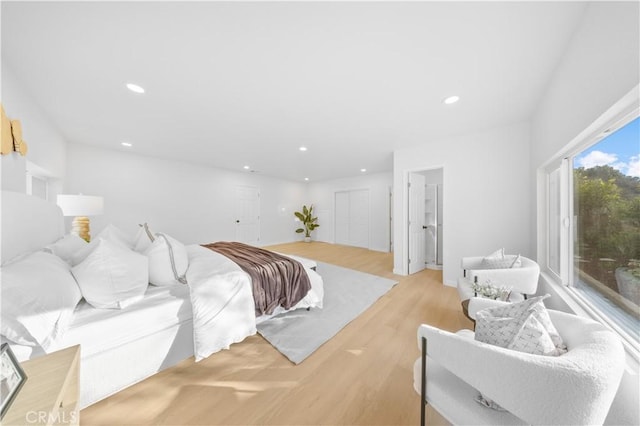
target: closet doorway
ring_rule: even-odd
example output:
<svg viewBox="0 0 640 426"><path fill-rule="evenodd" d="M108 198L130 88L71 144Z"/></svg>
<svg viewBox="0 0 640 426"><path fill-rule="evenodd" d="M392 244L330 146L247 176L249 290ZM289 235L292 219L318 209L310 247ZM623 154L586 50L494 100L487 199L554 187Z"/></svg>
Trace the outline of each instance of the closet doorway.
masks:
<svg viewBox="0 0 640 426"><path fill-rule="evenodd" d="M355 190L335 191L334 207L335 205L335 243L340 244L365 248L369 248L369 189L359 189Z"/></svg>
<svg viewBox="0 0 640 426"><path fill-rule="evenodd" d="M425 268L442 270L443 240L443 168L426 169L409 173L408 178L409 185L408 196L408 214L408 252L409 256L408 271L410 275Z"/></svg>

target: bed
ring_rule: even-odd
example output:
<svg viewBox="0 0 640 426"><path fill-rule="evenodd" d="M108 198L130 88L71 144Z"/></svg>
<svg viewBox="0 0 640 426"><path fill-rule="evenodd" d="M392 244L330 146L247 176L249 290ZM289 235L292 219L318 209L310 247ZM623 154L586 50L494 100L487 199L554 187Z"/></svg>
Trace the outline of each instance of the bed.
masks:
<svg viewBox="0 0 640 426"><path fill-rule="evenodd" d="M143 295L120 309L97 309L83 298L66 316L61 314L55 319L60 323L65 322L54 338L47 338L45 348L22 341L3 326L2 339L8 341L19 360L24 360L77 344L81 345L81 409L192 356L198 361L255 333L257 324L286 310L281 306L267 315L255 316L255 304L250 276L228 258L198 245L188 245L185 249L189 264L185 277L188 285L146 286ZM1 257L3 268L3 321L8 314L4 308L11 309L12 301L8 299L12 286L10 267L26 253L35 253L26 258L53 258L40 249L64 237L64 224L60 210L56 205L23 194L2 191ZM322 278L314 271L315 263L308 259L296 258L303 266L311 283L311 290L290 309L322 308L323 291Z"/></svg>

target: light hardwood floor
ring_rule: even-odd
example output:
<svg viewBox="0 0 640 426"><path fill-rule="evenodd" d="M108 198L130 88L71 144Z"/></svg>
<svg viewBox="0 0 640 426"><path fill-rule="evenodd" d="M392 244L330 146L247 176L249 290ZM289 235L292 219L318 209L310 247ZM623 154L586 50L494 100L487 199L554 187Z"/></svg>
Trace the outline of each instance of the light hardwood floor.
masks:
<svg viewBox="0 0 640 426"><path fill-rule="evenodd" d="M317 242L284 244L268 248L276 251L298 255L398 280L399 284L298 366L294 365L257 334L196 364L191 358L81 411L81 425L151 424L178 425L184 424L275 425L415 425L419 423L420 400L413 388L412 367L419 354L415 332L419 324L426 323L452 331L473 326L462 314L455 288L442 285L442 272L428 270L406 277L394 275L392 254Z"/></svg>

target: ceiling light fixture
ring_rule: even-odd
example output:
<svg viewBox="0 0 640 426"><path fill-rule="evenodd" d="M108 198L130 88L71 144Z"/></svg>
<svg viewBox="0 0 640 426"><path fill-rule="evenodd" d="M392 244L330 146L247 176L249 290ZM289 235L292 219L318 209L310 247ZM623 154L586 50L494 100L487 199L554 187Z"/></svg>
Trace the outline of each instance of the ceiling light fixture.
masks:
<svg viewBox="0 0 640 426"><path fill-rule="evenodd" d="M309 181L309 178L307 177L304 178L305 181Z"/></svg>
<svg viewBox="0 0 640 426"><path fill-rule="evenodd" d="M243 168L246 170L249 170L250 168L250 166L249 165L245 165Z"/></svg>
<svg viewBox="0 0 640 426"><path fill-rule="evenodd" d="M298 148L300 149L298 150L305 152L303 151L307 151L307 147L302 146Z"/></svg>
<svg viewBox="0 0 640 426"><path fill-rule="evenodd" d="M365 168L363 168L359 170L363 173L367 171L367 169Z"/></svg>
<svg viewBox="0 0 640 426"><path fill-rule="evenodd" d="M132 144L128 142L121 142L121 145L125 147L132 147Z"/></svg>
<svg viewBox="0 0 640 426"><path fill-rule="evenodd" d="M460 97L456 95L445 98L443 101L443 103L448 105L453 104L459 101Z"/></svg>
<svg viewBox="0 0 640 426"><path fill-rule="evenodd" d="M127 83L126 86L130 91L141 94L144 93L145 93L145 89L138 85L131 83Z"/></svg>

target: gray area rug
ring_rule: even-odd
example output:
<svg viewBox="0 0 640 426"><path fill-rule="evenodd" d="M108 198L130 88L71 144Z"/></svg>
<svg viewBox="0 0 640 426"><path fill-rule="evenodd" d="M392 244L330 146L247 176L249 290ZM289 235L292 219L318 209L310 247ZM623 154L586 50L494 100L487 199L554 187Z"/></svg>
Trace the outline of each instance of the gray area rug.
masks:
<svg viewBox="0 0 640 426"><path fill-rule="evenodd" d="M317 272L322 276L324 284L324 300L322 309L300 310L284 313L257 325L258 332L279 351L295 364L301 362L353 320L393 287L397 282L389 279L325 263L317 262Z"/></svg>

